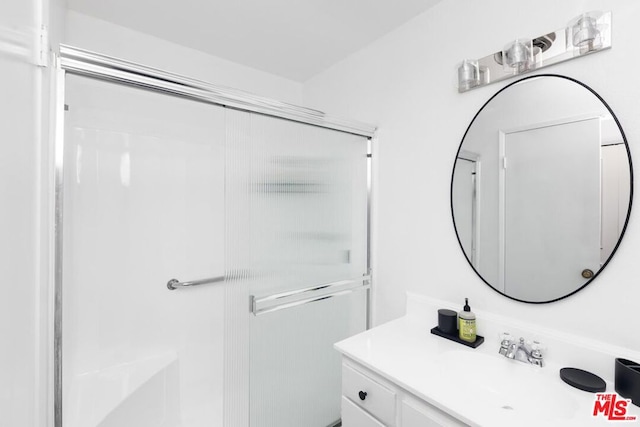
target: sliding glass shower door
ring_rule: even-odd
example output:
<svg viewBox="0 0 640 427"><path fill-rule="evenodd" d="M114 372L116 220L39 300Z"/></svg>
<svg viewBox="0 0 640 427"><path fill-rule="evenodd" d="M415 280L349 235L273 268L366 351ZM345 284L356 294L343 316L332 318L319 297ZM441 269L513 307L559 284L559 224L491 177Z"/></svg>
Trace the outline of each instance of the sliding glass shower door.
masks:
<svg viewBox="0 0 640 427"><path fill-rule="evenodd" d="M244 369L234 379L249 386L249 405L238 410L248 413L250 427L324 427L336 424L340 418L340 359L332 344L366 329L368 273L368 232L367 203L368 141L364 137L240 111L228 111L227 192L229 251L227 255L228 277L233 277L235 285L230 291L240 301L250 299L252 313L248 314L243 306L235 312L238 333L228 356L234 360L229 369ZM228 423L228 427L247 424L240 418ZM243 365L235 356L249 353Z"/></svg>
<svg viewBox="0 0 640 427"><path fill-rule="evenodd" d="M222 426L224 287L213 283L186 290L168 290L168 280L188 281L224 276L224 154L225 132L223 108L126 86L70 75L66 80L64 207L63 298L63 426L68 427L134 427Z"/></svg>
<svg viewBox="0 0 640 427"><path fill-rule="evenodd" d="M55 427L328 427L340 421L340 359L332 344L366 329L370 280L368 206L370 141L364 136L211 103L200 83L171 82L171 76L153 81L154 69L139 75L123 73L126 63L97 80L99 56L93 55L85 76L66 74L63 161L58 223L61 304L57 306L59 353L56 360L63 374L57 377L62 419ZM235 102L236 93L222 101Z"/></svg>

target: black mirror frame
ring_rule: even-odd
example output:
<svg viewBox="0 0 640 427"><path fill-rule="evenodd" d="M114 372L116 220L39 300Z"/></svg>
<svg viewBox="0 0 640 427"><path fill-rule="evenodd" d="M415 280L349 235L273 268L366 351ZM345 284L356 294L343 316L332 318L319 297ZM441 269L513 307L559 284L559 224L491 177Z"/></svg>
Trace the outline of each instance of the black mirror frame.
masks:
<svg viewBox="0 0 640 427"><path fill-rule="evenodd" d="M594 281L609 263L617 251L625 234L628 225L633 203L634 187L634 179L632 157L625 133L617 117L609 105L600 95L587 85L573 78L557 74L538 74L525 77L509 84L497 91L494 95L490 97L476 113L467 128L460 142L454 161L451 175L450 194L450 206L453 226L458 243L463 254L469 265L479 278L492 289L499 294L513 300L524 303L533 304L545 304L555 302L566 298L578 292ZM453 183L455 172L455 167L466 136L479 115L490 102L501 93L510 87L514 85L530 79L540 78L541 77L552 77L561 78L576 83L591 92L606 108L613 118L620 132L625 145L626 150L629 163L630 181L630 186L629 203L625 222L617 242L610 255L600 269L586 282L581 286L573 291L563 296L553 299L545 301L527 301L512 297L502 292L486 281L482 275L478 272L465 252L455 223L455 218L453 202Z"/></svg>

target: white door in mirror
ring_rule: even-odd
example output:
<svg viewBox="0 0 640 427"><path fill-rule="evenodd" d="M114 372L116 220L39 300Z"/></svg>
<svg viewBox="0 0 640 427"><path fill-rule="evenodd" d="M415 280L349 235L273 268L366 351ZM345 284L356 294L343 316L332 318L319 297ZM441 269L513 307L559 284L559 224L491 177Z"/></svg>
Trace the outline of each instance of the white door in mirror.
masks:
<svg viewBox="0 0 640 427"><path fill-rule="evenodd" d="M503 238L500 243L504 257L499 260L505 264L498 270L503 273L504 292L514 298L530 301L545 301L559 298L579 288L591 278L580 275L586 269L596 272L600 269L600 117L585 120L571 121L549 125L544 123L505 134L501 144L503 153L507 160L502 176L502 211L499 215L502 225Z"/></svg>

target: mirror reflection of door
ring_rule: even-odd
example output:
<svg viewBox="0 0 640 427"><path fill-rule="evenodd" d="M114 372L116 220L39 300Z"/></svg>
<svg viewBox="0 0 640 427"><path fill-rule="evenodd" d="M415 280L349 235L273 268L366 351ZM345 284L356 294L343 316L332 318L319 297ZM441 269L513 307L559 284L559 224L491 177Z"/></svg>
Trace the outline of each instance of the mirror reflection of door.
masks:
<svg viewBox="0 0 640 427"><path fill-rule="evenodd" d="M582 275L587 269L596 274L601 265L600 196L601 162L600 117L560 123L544 124L523 129L501 133L501 146L502 158L499 225L499 277L500 285L510 296L525 300L546 300L572 292L589 280Z"/></svg>
<svg viewBox="0 0 640 427"><path fill-rule="evenodd" d="M571 78L555 75L536 75L519 80L500 90L483 105L469 125L461 142L452 175L451 196L452 216L462 249L471 266L484 282L507 297L529 303L548 303L568 296L581 289L609 263L622 238L629 218L633 188L630 152L621 126L613 112L600 96L587 86ZM472 203L469 158L459 155L466 152L482 159L482 174L476 173L476 201Z"/></svg>
<svg viewBox="0 0 640 427"><path fill-rule="evenodd" d="M478 206L479 200L480 160L478 155L464 150L458 154L456 166L456 172L453 178L453 192L454 196L452 200L453 208L456 213L456 227L461 246L469 258L472 265L477 269L479 255L477 242L478 222L479 211Z"/></svg>

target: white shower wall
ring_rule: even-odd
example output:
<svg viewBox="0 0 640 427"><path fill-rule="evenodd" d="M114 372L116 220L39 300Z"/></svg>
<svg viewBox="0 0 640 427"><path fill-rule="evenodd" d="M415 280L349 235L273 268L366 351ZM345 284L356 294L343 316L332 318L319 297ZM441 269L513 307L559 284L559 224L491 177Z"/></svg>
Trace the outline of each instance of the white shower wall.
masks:
<svg viewBox="0 0 640 427"><path fill-rule="evenodd" d="M222 425L224 322L224 287L221 283L171 291L165 285L171 279L189 281L224 276L225 180L225 108L77 76L66 77L64 209L64 234L62 303L63 393L63 418L65 427L112 426L118 420L125 425L158 427ZM153 411L144 411L149 404Z"/></svg>

